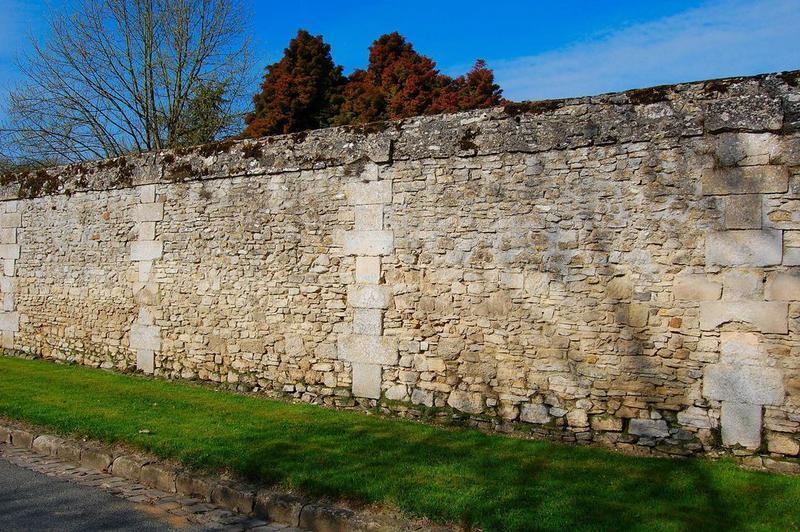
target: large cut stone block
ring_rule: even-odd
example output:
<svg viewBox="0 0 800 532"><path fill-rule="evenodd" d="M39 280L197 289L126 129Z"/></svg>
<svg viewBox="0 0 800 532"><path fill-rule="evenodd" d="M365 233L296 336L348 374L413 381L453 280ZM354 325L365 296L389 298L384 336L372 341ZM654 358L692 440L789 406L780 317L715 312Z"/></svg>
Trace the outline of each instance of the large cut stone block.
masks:
<svg viewBox="0 0 800 532"><path fill-rule="evenodd" d="M145 204L140 204L135 206L135 220L138 222L157 222L163 220L164 208L164 203L147 203Z"/></svg>
<svg viewBox="0 0 800 532"><path fill-rule="evenodd" d="M383 230L383 205L379 204L373 204L371 205L360 205L355 207L355 219L354 228L357 230Z"/></svg>
<svg viewBox="0 0 800 532"><path fill-rule="evenodd" d="M704 301L709 300L717 300L720 298L722 287L720 283L709 280L705 274L683 274L675 277L673 284L673 294L676 300Z"/></svg>
<svg viewBox="0 0 800 532"><path fill-rule="evenodd" d="M787 266L800 266L800 248L794 247L787 247L784 251L783 264Z"/></svg>
<svg viewBox="0 0 800 532"><path fill-rule="evenodd" d="M353 372L352 377L352 393L357 397L361 397L375 399L379 399L381 394L381 365L354 362L352 365Z"/></svg>
<svg viewBox="0 0 800 532"><path fill-rule="evenodd" d="M763 266L780 264L782 260L783 248L783 232L779 230L764 229L766 230L747 230L712 232L706 236L706 260L708 264L721 265L740 265Z"/></svg>
<svg viewBox="0 0 800 532"><path fill-rule="evenodd" d="M153 325L134 324L131 328L130 333L130 348L137 350L144 350L159 351L161 347L160 327Z"/></svg>
<svg viewBox="0 0 800 532"><path fill-rule="evenodd" d="M361 283L378 284L381 276L381 261L380 257L375 256L373 257L356 257L356 282Z"/></svg>
<svg viewBox="0 0 800 532"><path fill-rule="evenodd" d="M355 309L353 320L353 333L357 334L372 335L378 336L382 335L382 311L378 309Z"/></svg>
<svg viewBox="0 0 800 532"><path fill-rule="evenodd" d="M0 243L5 244L17 244L17 228L0 228Z"/></svg>
<svg viewBox="0 0 800 532"><path fill-rule="evenodd" d="M760 229L762 226L762 196L755 194L746 194L744 195L730 195L725 198L724 222L726 229Z"/></svg>
<svg viewBox="0 0 800 532"><path fill-rule="evenodd" d="M768 276L765 288L765 296L767 300L792 301L800 301L800 275L796 275L780 272L773 272Z"/></svg>
<svg viewBox="0 0 800 532"><path fill-rule="evenodd" d="M744 332L722 332L720 336L721 340L721 356L720 360L722 364L736 366L742 365L759 366L766 366L767 356L766 350L760 344L758 335L754 333Z"/></svg>
<svg viewBox="0 0 800 532"><path fill-rule="evenodd" d="M394 364L398 361L397 345L396 338L367 335L350 334L352 335L340 335L338 342L338 354L340 359L352 362L358 362L370 364L378 364L389 365Z"/></svg>
<svg viewBox="0 0 800 532"><path fill-rule="evenodd" d="M0 244L0 259L8 259L15 260L20 258L20 245L16 244Z"/></svg>
<svg viewBox="0 0 800 532"><path fill-rule="evenodd" d="M348 255L356 255L373 256L390 255L394 249L393 231L368 231L349 231L344 236L344 253Z"/></svg>
<svg viewBox="0 0 800 532"><path fill-rule="evenodd" d="M726 401L722 403L720 422L722 431L722 439L725 446L739 445L751 449L756 449L760 447L761 443L762 411L762 405L749 404L732 401Z"/></svg>
<svg viewBox="0 0 800 532"><path fill-rule="evenodd" d="M140 202L143 203L151 203L155 202L156 192L156 185L152 184L148 185L140 186L139 190Z"/></svg>
<svg viewBox="0 0 800 532"><path fill-rule="evenodd" d="M348 287L348 304L353 307L358 308L362 308L383 309L388 308L391 297L391 290L386 285L358 285Z"/></svg>
<svg viewBox="0 0 800 532"><path fill-rule="evenodd" d="M731 322L741 322L750 323L763 333L787 334L788 330L788 304L784 302L729 301L700 302L700 329L705 330L712 330L724 323Z"/></svg>
<svg viewBox="0 0 800 532"><path fill-rule="evenodd" d="M131 261L146 261L158 259L163 255L163 243L159 241L138 241L131 244Z"/></svg>
<svg viewBox="0 0 800 532"><path fill-rule="evenodd" d="M755 270L741 269L732 269L727 271L723 275L723 299L732 301L751 300L762 300L763 278L763 271L760 269Z"/></svg>
<svg viewBox="0 0 800 532"><path fill-rule="evenodd" d="M702 175L702 192L706 195L741 194L782 193L788 191L788 170L787 166L771 165L754 166L719 168L705 169Z"/></svg>
<svg viewBox="0 0 800 532"><path fill-rule="evenodd" d="M16 312L0 312L0 331L13 332L19 332L19 314Z"/></svg>
<svg viewBox="0 0 800 532"><path fill-rule="evenodd" d="M350 205L381 204L392 203L392 185L391 181L385 180L381 181L349 183L346 186L346 194Z"/></svg>
<svg viewBox="0 0 800 532"><path fill-rule="evenodd" d="M0 227L5 228L16 228L21 226L21 213L17 212L9 213L0 214Z"/></svg>
<svg viewBox="0 0 800 532"><path fill-rule="evenodd" d="M139 226L138 241L146 241L155 240L155 230L156 222L141 222L137 225Z"/></svg>
<svg viewBox="0 0 800 532"><path fill-rule="evenodd" d="M703 383L703 395L709 399L725 401L735 401L741 403L765 405L779 405L783 403L784 397L783 379L780 371L773 368L740 365L714 364L705 368Z"/></svg>
<svg viewBox="0 0 800 532"><path fill-rule="evenodd" d="M155 355L153 350L138 349L136 353L136 365L137 369L147 374L151 374L154 373L154 361Z"/></svg>

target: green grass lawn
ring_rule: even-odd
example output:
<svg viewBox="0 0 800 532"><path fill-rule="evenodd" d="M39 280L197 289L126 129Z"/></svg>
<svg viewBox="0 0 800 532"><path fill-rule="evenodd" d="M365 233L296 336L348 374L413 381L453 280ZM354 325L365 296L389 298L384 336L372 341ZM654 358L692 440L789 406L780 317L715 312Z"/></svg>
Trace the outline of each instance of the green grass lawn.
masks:
<svg viewBox="0 0 800 532"><path fill-rule="evenodd" d="M490 530L700 530L788 530L800 527L800 478L744 471L727 462L629 457L599 449L575 447L480 433L472 430L449 430L422 424L227 393L196 385L169 382L47 362L0 357L0 415L33 423L57 432L128 444L200 470L230 469L250 479L297 489L309 495L346 499L358 503L376 503L403 510L408 516L426 516L439 521L475 525Z"/></svg>

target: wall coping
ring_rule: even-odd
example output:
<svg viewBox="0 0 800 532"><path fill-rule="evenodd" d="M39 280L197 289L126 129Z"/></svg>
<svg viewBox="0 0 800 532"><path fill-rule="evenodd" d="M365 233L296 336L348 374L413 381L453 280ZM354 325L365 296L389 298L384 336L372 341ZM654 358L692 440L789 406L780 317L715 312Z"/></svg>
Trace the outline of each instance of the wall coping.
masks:
<svg viewBox="0 0 800 532"><path fill-rule="evenodd" d="M0 176L0 201L79 192L119 189L148 184L185 182L245 176L260 176L344 166L347 174L358 174L365 164L445 158L484 156L510 152L535 154L548 151L699 136L732 131L791 133L800 131L800 99L796 97L800 83L800 70L785 72L658 86L596 96L517 103L481 110L442 115L420 116L396 121L337 127L249 140L226 140L203 145L145 153Z"/></svg>

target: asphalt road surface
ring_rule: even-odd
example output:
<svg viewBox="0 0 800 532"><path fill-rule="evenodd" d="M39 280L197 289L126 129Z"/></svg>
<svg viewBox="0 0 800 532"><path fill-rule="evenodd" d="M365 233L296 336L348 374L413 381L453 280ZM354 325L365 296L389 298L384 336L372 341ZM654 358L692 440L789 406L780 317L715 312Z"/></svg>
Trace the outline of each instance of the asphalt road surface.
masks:
<svg viewBox="0 0 800 532"><path fill-rule="evenodd" d="M13 465L0 458L0 532L19 531L162 531L175 530L166 523L144 512L144 508L95 488L73 484Z"/></svg>

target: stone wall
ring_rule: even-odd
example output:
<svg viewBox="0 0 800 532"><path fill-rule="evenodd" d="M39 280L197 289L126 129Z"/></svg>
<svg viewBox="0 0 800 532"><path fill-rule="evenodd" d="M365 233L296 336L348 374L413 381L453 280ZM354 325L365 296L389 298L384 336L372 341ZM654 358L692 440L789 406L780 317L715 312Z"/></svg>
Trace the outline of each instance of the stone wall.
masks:
<svg viewBox="0 0 800 532"><path fill-rule="evenodd" d="M204 146L53 169L4 180L0 208L3 310L0 320L4 348L97 366L224 383L338 407L376 406L399 415L461 417L478 425L647 452L688 454L729 449L739 454L798 455L800 443L800 72L653 88L589 98L511 105L490 110Z"/></svg>

